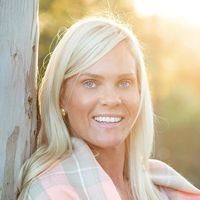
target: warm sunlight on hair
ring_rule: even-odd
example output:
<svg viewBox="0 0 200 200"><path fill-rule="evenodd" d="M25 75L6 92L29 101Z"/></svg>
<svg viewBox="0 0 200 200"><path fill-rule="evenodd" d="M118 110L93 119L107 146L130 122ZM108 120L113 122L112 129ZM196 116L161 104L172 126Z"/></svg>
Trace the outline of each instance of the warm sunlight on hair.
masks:
<svg viewBox="0 0 200 200"><path fill-rule="evenodd" d="M199 26L200 26L200 14L199 10L200 6L200 1L198 0L133 0L136 11L140 15L142 16L157 15L164 17L170 18L177 21L186 22L192 25Z"/></svg>

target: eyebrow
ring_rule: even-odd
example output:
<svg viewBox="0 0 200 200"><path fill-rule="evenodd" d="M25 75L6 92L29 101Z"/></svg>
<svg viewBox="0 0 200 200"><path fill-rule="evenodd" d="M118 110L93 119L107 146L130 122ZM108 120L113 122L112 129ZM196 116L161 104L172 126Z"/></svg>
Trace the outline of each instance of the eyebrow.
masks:
<svg viewBox="0 0 200 200"><path fill-rule="evenodd" d="M86 76L99 79L103 79L104 78L100 75L92 73L82 73L81 72L80 77L85 76ZM124 78L135 78L136 77L136 73L123 73L125 74L120 74L118 77L119 79Z"/></svg>

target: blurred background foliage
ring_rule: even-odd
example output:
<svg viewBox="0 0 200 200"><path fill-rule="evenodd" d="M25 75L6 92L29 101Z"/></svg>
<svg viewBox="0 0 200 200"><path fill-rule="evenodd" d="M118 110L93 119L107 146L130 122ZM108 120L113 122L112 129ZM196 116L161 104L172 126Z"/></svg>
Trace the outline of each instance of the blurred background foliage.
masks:
<svg viewBox="0 0 200 200"><path fill-rule="evenodd" d="M39 80L41 79L50 54L55 46L56 42L59 38L57 33L68 27L82 17L89 15L97 15L101 13L110 12L131 25L141 44L145 57L155 111L156 133L155 152L153 157L164 161L173 167L192 182L195 185L200 188L200 88L200 58L199 54L200 50L200 26L194 26L183 21L179 21L161 17L157 15L143 16L139 15L135 6L133 0L110 0L109 2L96 0L42 0L40 3L40 31L39 62Z"/></svg>

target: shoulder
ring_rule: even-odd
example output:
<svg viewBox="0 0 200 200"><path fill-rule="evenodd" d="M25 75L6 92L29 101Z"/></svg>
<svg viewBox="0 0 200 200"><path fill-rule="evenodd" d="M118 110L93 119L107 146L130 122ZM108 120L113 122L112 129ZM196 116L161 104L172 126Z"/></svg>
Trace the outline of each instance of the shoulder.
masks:
<svg viewBox="0 0 200 200"><path fill-rule="evenodd" d="M89 148L85 143L77 139L73 139L73 150L72 154L63 160L58 163L57 165L52 167L36 178L36 179L31 185L29 189L28 194L30 198L28 200L64 200L71 200L96 199L94 200L112 199L119 200L120 197L111 179L110 178L101 167L96 160L93 154Z"/></svg>
<svg viewBox="0 0 200 200"><path fill-rule="evenodd" d="M72 199L77 200L79 199L75 191L69 182L68 178L65 173L64 166L63 168L62 163L57 163L57 165L35 179L30 186L29 190L28 191L28 195L27 195L29 200L53 200L57 199L62 200Z"/></svg>
<svg viewBox="0 0 200 200"><path fill-rule="evenodd" d="M200 200L200 190L198 189L180 174L170 166L163 162L158 160L150 159L149 162L149 169L148 169L152 182L158 187L162 194L164 194L170 199L175 199L196 200Z"/></svg>
<svg viewBox="0 0 200 200"><path fill-rule="evenodd" d="M68 200L72 199L76 200L80 200L80 199L77 195L75 191L74 191L72 187L65 185L53 185L49 187L43 188L41 184L37 182L38 185L36 186L32 186L28 192L28 199L31 200L53 200L57 199L62 200Z"/></svg>
<svg viewBox="0 0 200 200"><path fill-rule="evenodd" d="M58 200L71 199L77 200L79 199L73 186L73 181L75 181L76 183L77 177L76 160L75 149L72 154L66 158L62 160L58 160L50 167L41 174L35 178L35 179L31 184L28 190L28 195L27 195L29 200L51 200L60 199ZM76 145L76 149L80 149L81 145L80 142Z"/></svg>
<svg viewBox="0 0 200 200"><path fill-rule="evenodd" d="M58 161L53 166L37 177L30 186L28 193L30 200L46 200L57 199L61 200L74 199L74 200L83 199L88 196L85 188L92 190L97 189L99 182L105 177L99 177L99 168L97 162L93 156L92 152L90 152L89 148L83 141L76 139L72 139L72 143L74 148L72 154L62 160Z"/></svg>
<svg viewBox="0 0 200 200"><path fill-rule="evenodd" d="M174 189L167 187L162 186L158 186L158 188L161 193L164 197L167 197L167 199L172 200L200 200L200 194L198 194L190 193Z"/></svg>

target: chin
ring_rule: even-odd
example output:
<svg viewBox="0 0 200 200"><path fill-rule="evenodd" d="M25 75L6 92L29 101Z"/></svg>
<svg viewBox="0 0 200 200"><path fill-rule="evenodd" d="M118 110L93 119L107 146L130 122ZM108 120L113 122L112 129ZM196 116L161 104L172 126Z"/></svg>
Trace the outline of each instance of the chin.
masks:
<svg viewBox="0 0 200 200"><path fill-rule="evenodd" d="M97 142L93 145L100 147L98 148L115 148L119 146L125 142L125 139L119 138L113 138L111 139L107 138L103 139L105 140L100 139L102 140Z"/></svg>

